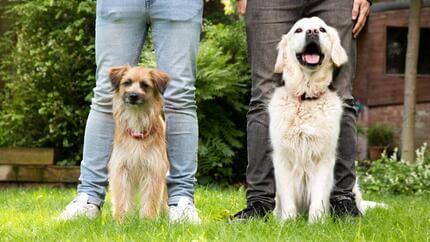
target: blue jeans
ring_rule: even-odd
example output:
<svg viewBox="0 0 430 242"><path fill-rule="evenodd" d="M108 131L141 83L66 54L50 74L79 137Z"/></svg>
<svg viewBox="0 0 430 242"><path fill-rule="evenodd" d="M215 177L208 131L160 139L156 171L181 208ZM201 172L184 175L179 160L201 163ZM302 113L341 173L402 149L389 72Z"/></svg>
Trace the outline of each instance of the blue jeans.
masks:
<svg viewBox="0 0 430 242"><path fill-rule="evenodd" d="M107 165L111 154L114 128L112 113L112 89L107 70L111 67L128 64L137 66L139 58L149 27L151 25L157 60L157 67L167 73L172 78L164 94L165 103L166 132L168 148L168 155L171 165L167 179L169 199L169 205L177 203L179 197L185 196L193 200L194 194L195 175L197 167L198 128L196 112L195 93L196 62L200 37L202 19L203 1L199 0L99 0L97 4L96 23L96 86L93 90L94 94L85 132L83 156L78 193L86 192L89 196L89 202L102 206L105 196L105 189L108 184Z"/></svg>

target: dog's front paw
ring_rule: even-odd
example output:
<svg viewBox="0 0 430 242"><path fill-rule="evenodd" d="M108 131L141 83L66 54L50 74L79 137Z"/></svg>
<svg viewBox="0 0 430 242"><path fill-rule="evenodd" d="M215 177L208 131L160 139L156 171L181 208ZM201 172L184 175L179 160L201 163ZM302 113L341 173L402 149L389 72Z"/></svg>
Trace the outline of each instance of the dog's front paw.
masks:
<svg viewBox="0 0 430 242"><path fill-rule="evenodd" d="M318 223L322 223L326 220L324 220L325 214L324 210L318 209L314 209L309 211L308 223L313 224Z"/></svg>
<svg viewBox="0 0 430 242"><path fill-rule="evenodd" d="M118 222L118 223L123 224L125 219L125 216L113 215L113 219Z"/></svg>
<svg viewBox="0 0 430 242"><path fill-rule="evenodd" d="M277 214L275 215L282 221L294 220L298 215L297 211L294 209L279 209Z"/></svg>
<svg viewBox="0 0 430 242"><path fill-rule="evenodd" d="M274 217L279 218L281 217L281 207L280 209L279 205L275 205L275 207L273 211L273 213Z"/></svg>
<svg viewBox="0 0 430 242"><path fill-rule="evenodd" d="M115 209L113 206L112 211L112 215L113 219L120 223L123 223L124 221L125 216L125 212L120 210L121 209Z"/></svg>

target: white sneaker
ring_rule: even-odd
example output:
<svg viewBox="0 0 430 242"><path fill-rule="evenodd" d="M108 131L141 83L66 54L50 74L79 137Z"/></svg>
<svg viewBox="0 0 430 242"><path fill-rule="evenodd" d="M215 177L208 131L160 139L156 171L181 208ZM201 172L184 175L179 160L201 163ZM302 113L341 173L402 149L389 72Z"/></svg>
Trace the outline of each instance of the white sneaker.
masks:
<svg viewBox="0 0 430 242"><path fill-rule="evenodd" d="M90 219L94 219L100 214L100 210L98 206L93 204L88 203L88 194L84 193L79 193L75 199L70 203L66 206L65 210L59 215L58 220L62 220L63 221L75 219L79 217L86 217Z"/></svg>
<svg viewBox="0 0 430 242"><path fill-rule="evenodd" d="M176 206L169 206L169 219L170 223L183 223L181 222L196 224L200 224L200 220L198 216L198 213L192 200L186 197L180 197Z"/></svg>

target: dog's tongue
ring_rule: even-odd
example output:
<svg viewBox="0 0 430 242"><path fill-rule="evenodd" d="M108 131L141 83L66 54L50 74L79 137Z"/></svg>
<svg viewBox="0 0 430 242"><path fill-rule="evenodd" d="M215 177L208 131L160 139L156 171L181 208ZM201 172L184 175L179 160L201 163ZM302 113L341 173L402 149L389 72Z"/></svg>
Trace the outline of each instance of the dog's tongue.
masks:
<svg viewBox="0 0 430 242"><path fill-rule="evenodd" d="M320 56L317 54L304 54L303 57L306 62L310 64L318 64L319 60L320 60Z"/></svg>

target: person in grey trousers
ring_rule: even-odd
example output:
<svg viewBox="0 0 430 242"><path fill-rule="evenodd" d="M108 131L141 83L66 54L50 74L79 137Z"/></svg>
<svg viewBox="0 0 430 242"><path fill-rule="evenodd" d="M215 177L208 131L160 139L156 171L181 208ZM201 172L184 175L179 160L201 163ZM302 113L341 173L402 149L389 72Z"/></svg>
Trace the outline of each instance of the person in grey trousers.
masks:
<svg viewBox="0 0 430 242"><path fill-rule="evenodd" d="M170 169L167 179L168 191L169 218L171 222L184 222L199 223L198 213L194 205L194 195L195 175L197 166L198 130L196 110L195 93L196 63L202 24L203 0L98 0L96 11L96 38L95 42L97 67L96 74L96 84L85 132L81 173L77 190L78 194L58 217L63 220L68 220L83 216L94 218L98 216L105 199L106 187L108 185L107 166L112 149L114 126L112 114L112 89L107 70L111 67L125 65L137 65L149 27L151 27L157 62L157 67L172 77L164 93L167 146Z"/></svg>
<svg viewBox="0 0 430 242"><path fill-rule="evenodd" d="M330 199L332 213L338 217L353 216L360 216L352 191L356 178L355 173L356 117L357 113L352 92L352 82L355 73L356 59L356 38L364 25L370 9L371 1L365 0L238 0L237 4L239 13L245 15L249 60L252 76L252 85L250 107L247 116L247 138L248 164L246 172L247 189L246 193L247 207L234 215L234 219L243 220L265 216L275 208L275 185L272 158L272 150L269 137L269 117L267 111L267 106L275 87L282 84L281 75L273 73L277 54L277 47L282 35L287 33L296 21L304 17L316 16L321 18L329 25L336 28L339 33L343 46L347 52L349 59L348 63L336 70L333 79L333 84L344 103L344 112L341 123L341 130L338 145L337 158L334 171L335 185Z"/></svg>

